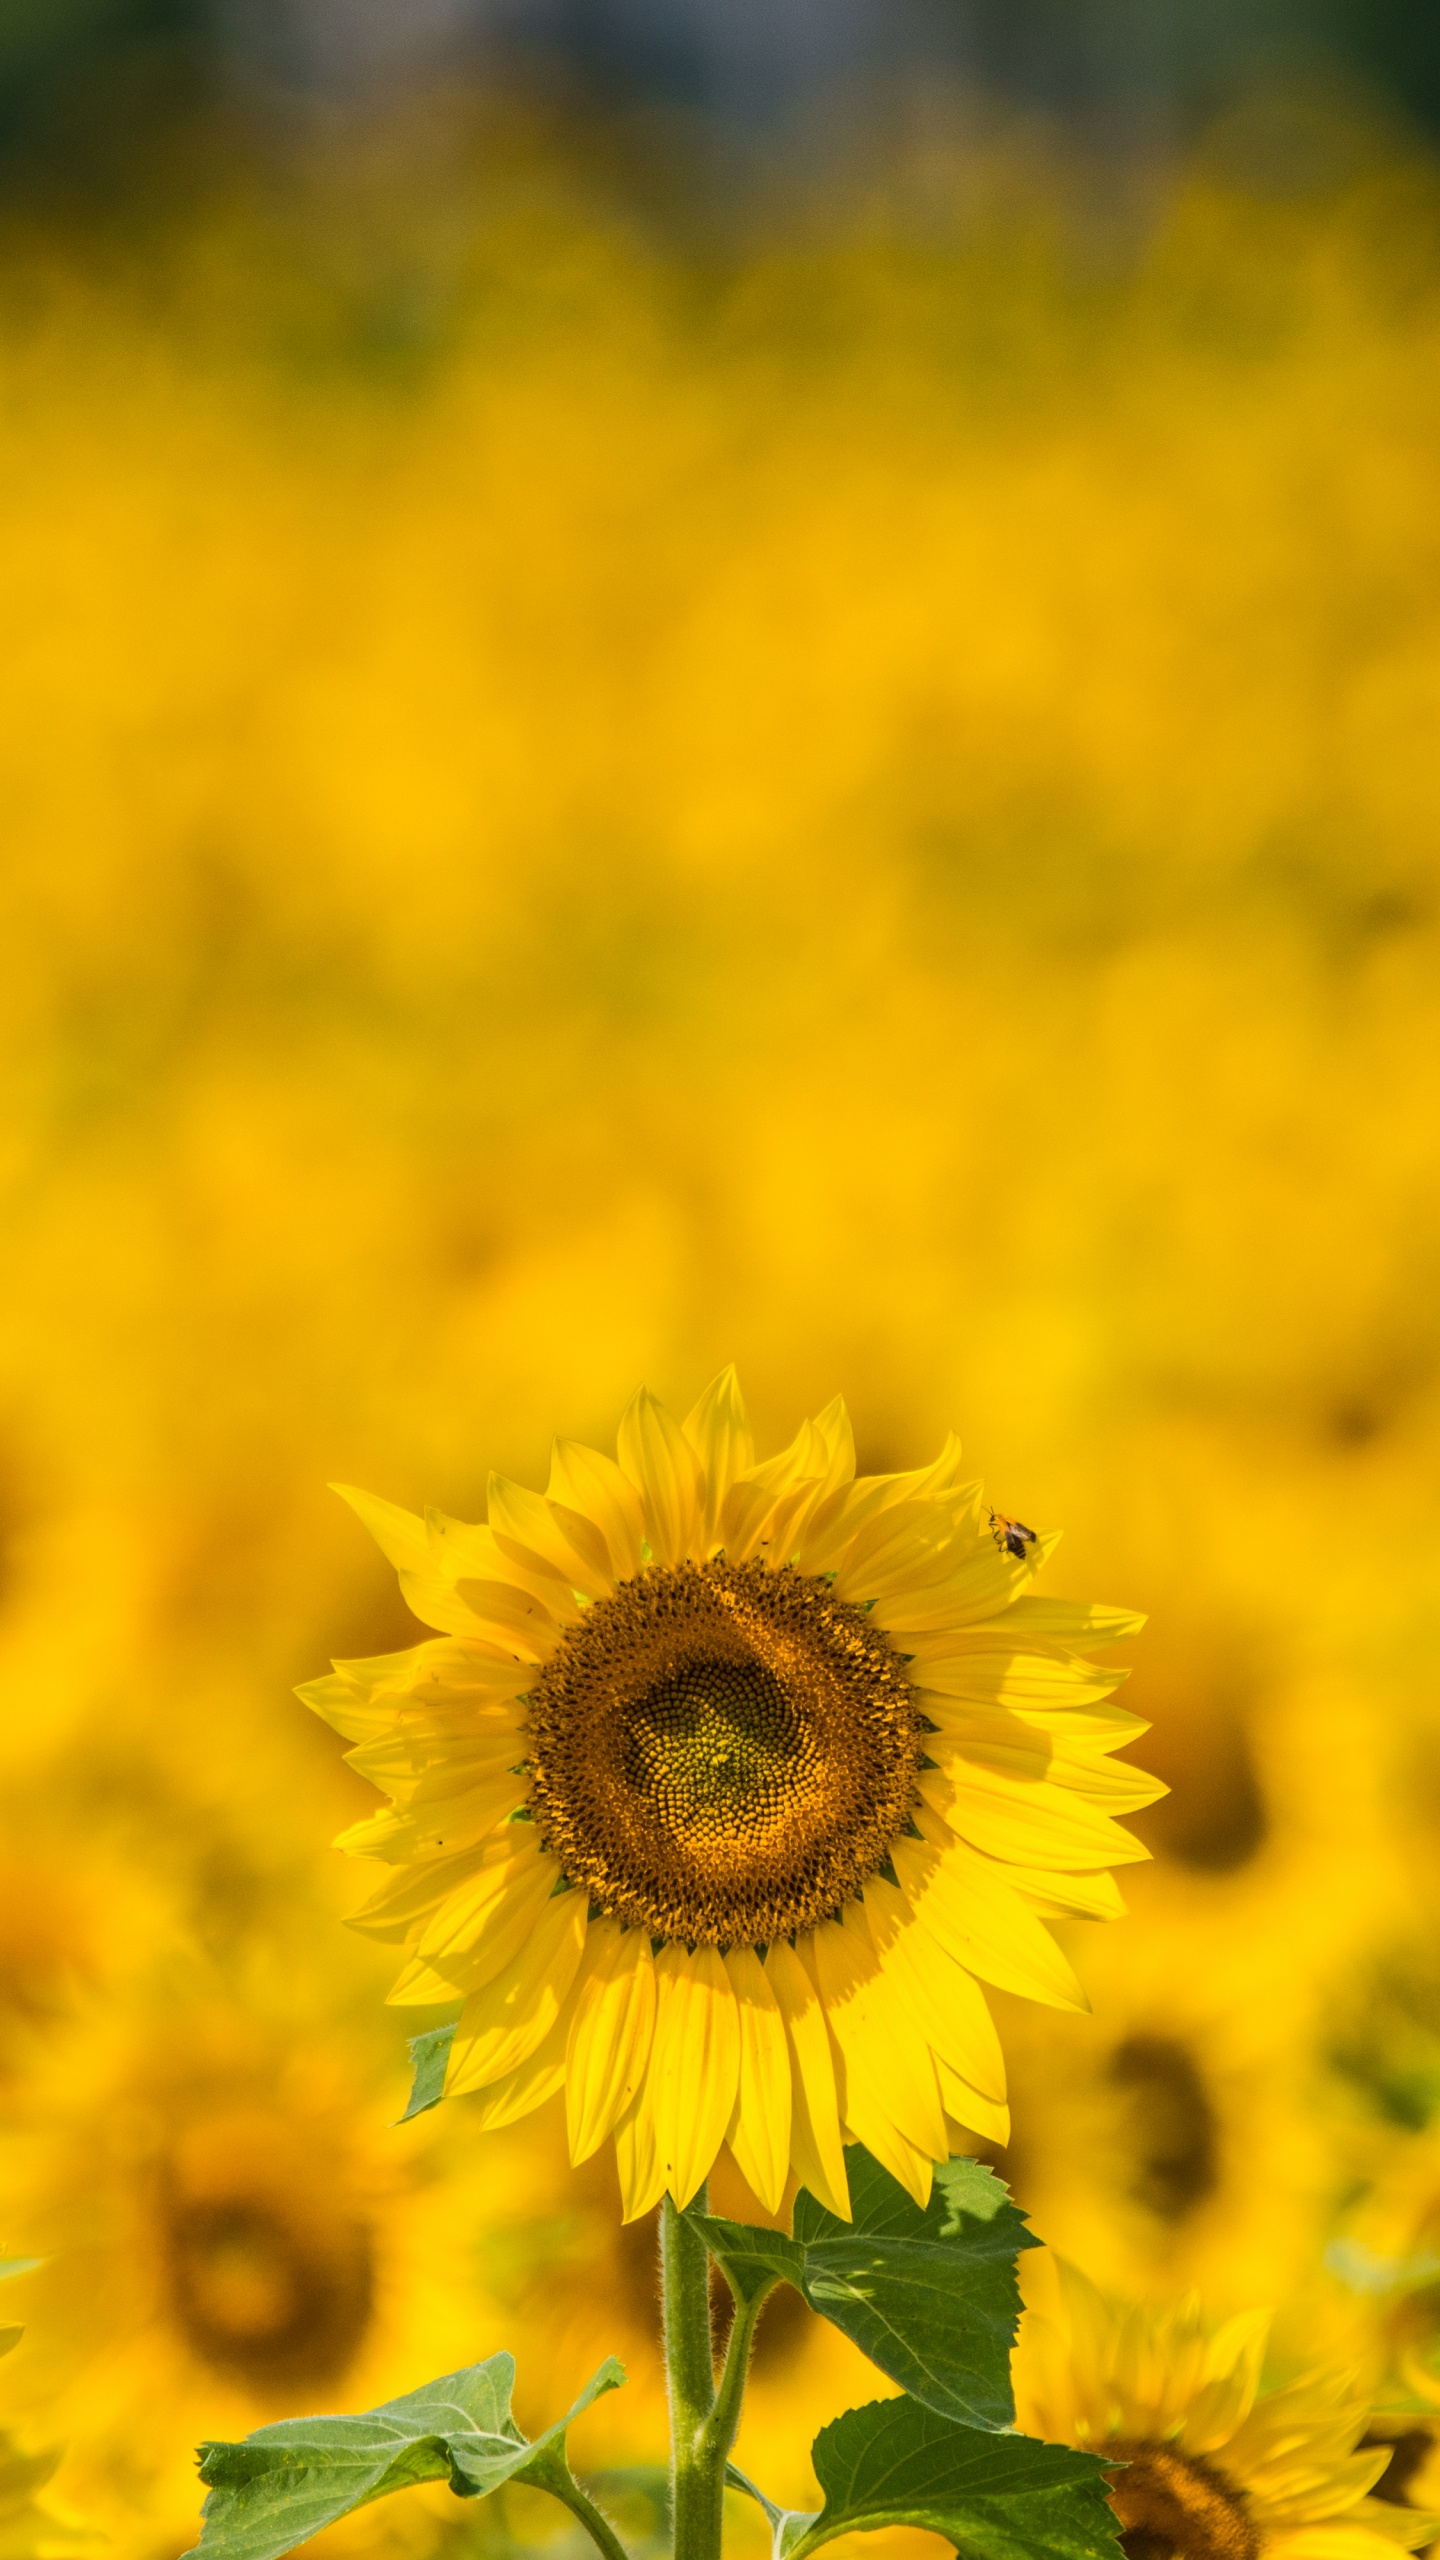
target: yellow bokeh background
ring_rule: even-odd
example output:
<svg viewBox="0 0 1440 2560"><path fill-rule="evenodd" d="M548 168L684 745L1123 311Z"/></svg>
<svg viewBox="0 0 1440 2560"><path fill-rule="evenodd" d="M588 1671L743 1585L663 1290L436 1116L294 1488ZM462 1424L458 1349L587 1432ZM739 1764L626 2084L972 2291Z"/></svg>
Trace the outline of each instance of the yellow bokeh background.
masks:
<svg viewBox="0 0 1440 2560"><path fill-rule="evenodd" d="M637 215L586 163L506 129L445 133L444 183L365 164L102 244L29 220L0 240L0 1025L4 1215L0 2241L46 2263L9 2289L29 2334L5 2376L14 2423L70 2446L60 2485L128 2560L170 2560L194 2524L193 2443L311 2405L359 2406L509 2343L526 2424L548 2421L612 2345L633 2375L576 2439L591 2465L653 2461L662 2445L648 2234L620 2234L609 2170L569 2171L552 2118L480 2140L460 2102L399 2131L409 2016L383 2007L388 1966L341 1925L364 1885L325 1844L372 1800L290 1693L328 1661L413 1639L391 1577L327 1482L476 1517L490 1468L542 1481L554 1430L601 1442L642 1380L683 1409L733 1356L767 1446L841 1390L867 1466L917 1464L953 1423L1001 1505L1066 1533L1052 1587L1148 1610L1129 1693L1168 1781L1122 1926L1069 1932L1092 2018L1001 2008L1017 2086L1008 2173L1042 2233L1107 2284L1277 2305L1281 2368L1323 2339L1389 2384L1434 2326L1440 2198L1440 1716L1434 1677L1440 1523L1440 489L1440 181L1394 136L1337 127L1307 184L1276 188L1203 151L1117 239L1027 159L972 204L932 167L922 196L699 244ZM812 2428L874 2380L848 2348L793 2313L772 2316L741 2453L782 2497L805 2502ZM434 2491L368 2520L406 2550L548 2532L522 2497L488 2523Z"/></svg>

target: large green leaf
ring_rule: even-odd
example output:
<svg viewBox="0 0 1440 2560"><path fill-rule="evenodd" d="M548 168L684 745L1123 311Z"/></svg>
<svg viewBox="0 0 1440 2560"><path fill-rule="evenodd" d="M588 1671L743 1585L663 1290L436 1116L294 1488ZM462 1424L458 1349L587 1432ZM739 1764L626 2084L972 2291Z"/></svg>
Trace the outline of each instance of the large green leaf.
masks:
<svg viewBox="0 0 1440 2560"><path fill-rule="evenodd" d="M803 2190L796 2204L792 2237L710 2216L691 2216L740 2298L749 2301L779 2280L791 2282L815 2310L847 2334L879 2368L923 2405L951 2418L989 2428L1007 2428L1015 2416L1009 2368L1020 2304L1014 2264L1021 2250L1037 2245L1001 2182L977 2161L961 2157L937 2168L930 2202L922 2209L869 2154L854 2145L845 2153L855 2219L847 2225Z"/></svg>
<svg viewBox="0 0 1440 2560"><path fill-rule="evenodd" d="M1099 2458L1025 2437L965 2427L903 2396L849 2411L817 2436L812 2457L825 2502L818 2515L778 2509L732 2467L730 2483L756 2497L771 2521L775 2560L800 2560L839 2534L903 2525L924 2527L943 2536L964 2560L1115 2560L1119 2528L1106 2496Z"/></svg>
<svg viewBox="0 0 1440 2560"><path fill-rule="evenodd" d="M208 2489L198 2553L210 2560L273 2560L359 2506L418 2482L445 2479L459 2497L483 2496L514 2477L549 2487L563 2461L564 2431L589 2402L624 2381L623 2368L608 2358L566 2416L533 2443L522 2437L511 2416L514 2359L503 2353L360 2415L294 2419L267 2425L239 2443L207 2443L200 2448L200 2475Z"/></svg>

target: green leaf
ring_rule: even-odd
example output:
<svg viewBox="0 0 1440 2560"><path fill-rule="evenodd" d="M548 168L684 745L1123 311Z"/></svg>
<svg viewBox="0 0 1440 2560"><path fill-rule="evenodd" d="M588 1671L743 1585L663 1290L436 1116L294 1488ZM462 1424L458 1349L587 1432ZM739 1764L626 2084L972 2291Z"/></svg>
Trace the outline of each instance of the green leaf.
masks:
<svg viewBox="0 0 1440 2560"><path fill-rule="evenodd" d="M442 2099L451 2046L456 2030L454 2022L425 2032L408 2040L413 2070L413 2085L407 2107L398 2122L403 2123L436 2105Z"/></svg>
<svg viewBox="0 0 1440 2560"><path fill-rule="evenodd" d="M817 2436L812 2457L825 2502L818 2516L780 2510L761 2498L771 2522L775 2560L800 2560L839 2534L905 2525L923 2527L944 2536L963 2560L1112 2560L1119 2547L1117 2521L1105 2495L1103 2463L1092 2454L963 2426L904 2396L847 2412ZM742 2475L733 2474L732 2483L759 2495Z"/></svg>
<svg viewBox="0 0 1440 2560"><path fill-rule="evenodd" d="M623 2367L608 2358L565 2417L532 2443L522 2437L511 2416L514 2359L504 2352L361 2415L305 2418L268 2424L239 2443L207 2443L200 2448L200 2475L209 2490L197 2552L212 2560L273 2560L346 2514L402 2487L444 2478L458 2497L483 2496L512 2478L550 2487L564 2466L564 2431L594 2399L624 2382Z"/></svg>
<svg viewBox="0 0 1440 2560"><path fill-rule="evenodd" d="M777 2282L787 2281L803 2294L807 2294L807 2251L798 2241L767 2229L691 2212L686 2217L702 2235L712 2257L721 2268L738 2300L746 2306L769 2291Z"/></svg>
<svg viewBox="0 0 1440 2560"><path fill-rule="evenodd" d="M1021 2250L1037 2245L1003 2185L981 2163L962 2157L937 2168L930 2202L922 2208L858 2145L845 2153L855 2220L846 2224L803 2191L796 2203L793 2237L708 2216L691 2215L740 2300L749 2303L779 2280L791 2282L814 2310L840 2328L887 2375L927 2408L963 2422L998 2430L1014 2423L1010 2362L1020 2305L1014 2262Z"/></svg>
<svg viewBox="0 0 1440 2560"><path fill-rule="evenodd" d="M996 2223L1009 2233L1011 2254L1041 2245L1027 2229L1024 2215L1011 2203L1006 2186L986 2165L965 2155L936 2166L930 2201L924 2208L858 2143L845 2149L853 2218L845 2223L803 2188L797 2197L793 2220L794 2235L803 2242L849 2236L856 2231L904 2240L953 2228L962 2215L977 2223Z"/></svg>

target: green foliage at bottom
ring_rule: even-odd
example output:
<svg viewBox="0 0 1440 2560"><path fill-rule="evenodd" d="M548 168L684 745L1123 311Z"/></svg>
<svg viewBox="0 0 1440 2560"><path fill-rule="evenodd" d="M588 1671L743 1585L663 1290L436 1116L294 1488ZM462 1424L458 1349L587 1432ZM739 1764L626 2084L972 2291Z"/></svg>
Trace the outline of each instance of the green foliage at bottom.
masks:
<svg viewBox="0 0 1440 2560"><path fill-rule="evenodd" d="M239 2443L213 2442L200 2447L200 2474L208 2489L198 2550L203 2560L273 2560L360 2506L422 2481L446 2480L458 2497L484 2496L512 2478L553 2488L567 2427L594 2399L624 2382L623 2367L608 2358L565 2417L533 2443L522 2437L511 2416L514 2360L504 2352L363 2414L286 2420L263 2427Z"/></svg>
<svg viewBox="0 0 1440 2560"><path fill-rule="evenodd" d="M1112 2560L1117 2548L1117 2522L1105 2495L1103 2465L1095 2456L1022 2436L967 2427L902 2396L849 2411L820 2432L812 2457L825 2502L819 2514L778 2510L733 2468L730 2481L760 2499L772 2523L774 2560L798 2560L839 2534L902 2525L926 2527L944 2536L965 2560Z"/></svg>
<svg viewBox="0 0 1440 2560"><path fill-rule="evenodd" d="M857 2145L845 2152L854 2219L844 2224L803 2189L796 2201L792 2236L691 2212L691 2219L740 2300L752 2299L780 2280L792 2283L814 2310L846 2334L887 2376L927 2406L961 2422L992 2430L1008 2427L1015 2417L1009 2367L1021 2302L1015 2270L1018 2254L1037 2245L1003 2183L978 2161L960 2157L937 2169L930 2203L919 2208L889 2173Z"/></svg>
<svg viewBox="0 0 1440 2560"><path fill-rule="evenodd" d="M817 2437L812 2455L824 2502L817 2513L781 2509L732 2465L724 2476L759 2502L772 2524L773 2560L801 2560L841 2533L917 2525L943 2535L963 2560L1113 2560L1119 2537L1099 2457L1014 2433L1009 2364L1019 2307L1015 2260L1033 2241L1002 2183L972 2159L939 2168L930 2201L921 2208L864 2152L852 2146L846 2159L855 2218L846 2225L802 2192L790 2236L693 2211L687 2220L731 2285L744 2349L718 2395L727 2426L713 2453L714 2498L739 2409L738 2384L759 2304L787 2281L903 2388L899 2396L846 2412ZM263 2427L241 2443L203 2446L200 2473L209 2490L196 2560L274 2560L354 2509L416 2482L447 2480L458 2497L481 2497L512 2480L543 2488L572 2510L607 2560L627 2560L616 2532L568 2472L565 2430L591 2401L624 2379L610 2358L568 2414L532 2444L512 2419L513 2359L502 2353L362 2415L297 2419ZM450 2028L416 2039L416 2112L440 2094ZM647 2506L658 2515L664 2504L662 2475L643 2474ZM677 2560L693 2560L682 2534Z"/></svg>

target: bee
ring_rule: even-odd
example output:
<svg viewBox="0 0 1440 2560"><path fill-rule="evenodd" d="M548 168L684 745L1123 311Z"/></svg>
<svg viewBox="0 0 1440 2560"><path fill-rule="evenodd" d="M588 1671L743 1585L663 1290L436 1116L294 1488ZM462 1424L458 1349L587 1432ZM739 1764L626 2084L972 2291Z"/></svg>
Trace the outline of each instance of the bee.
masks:
<svg viewBox="0 0 1440 2560"><path fill-rule="evenodd" d="M1024 1560L1027 1548L1037 1542L1037 1532L1015 1519L992 1509L989 1513L989 1523L992 1535L1001 1551L1018 1560Z"/></svg>

